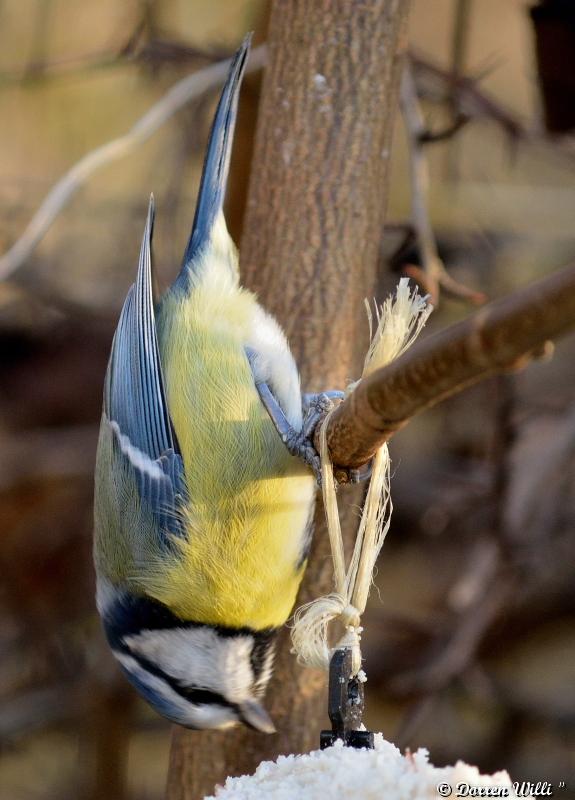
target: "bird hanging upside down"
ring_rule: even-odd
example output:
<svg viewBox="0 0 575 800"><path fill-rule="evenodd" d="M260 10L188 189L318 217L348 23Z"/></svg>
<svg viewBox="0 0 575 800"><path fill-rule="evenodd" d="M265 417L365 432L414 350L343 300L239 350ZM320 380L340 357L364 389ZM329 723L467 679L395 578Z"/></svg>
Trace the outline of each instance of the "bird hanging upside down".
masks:
<svg viewBox="0 0 575 800"><path fill-rule="evenodd" d="M177 280L155 304L151 259L154 204L150 201L136 280L128 293L114 338L106 379L96 470L94 555L97 575L97 604L111 649L131 683L156 710L174 722L193 728L223 728L239 722L270 733L275 726L260 702L272 670L275 634L290 615L305 566L311 537L318 458L310 439L316 417L314 400L303 410L298 371L281 328L239 283L237 251L225 227L223 205L240 85L250 45L247 38L234 58L218 106L209 141L191 235Z"/></svg>

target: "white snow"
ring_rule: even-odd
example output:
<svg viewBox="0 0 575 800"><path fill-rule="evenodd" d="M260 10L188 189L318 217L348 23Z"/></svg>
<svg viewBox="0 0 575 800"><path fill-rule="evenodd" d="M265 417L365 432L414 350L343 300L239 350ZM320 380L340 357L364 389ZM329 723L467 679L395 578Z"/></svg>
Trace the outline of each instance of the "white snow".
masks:
<svg viewBox="0 0 575 800"><path fill-rule="evenodd" d="M490 776L480 774L477 768L459 761L453 766L438 769L429 763L427 750L421 748L413 754L402 755L396 747L384 739L382 734L375 734L375 750L357 750L345 747L339 742L330 748L305 755L280 756L276 762L262 762L253 775L227 779L224 787L217 787L216 794L204 800L301 800L383 800L441 800L441 796L494 797L516 798L508 772L502 771ZM445 783L452 788L449 796L445 787ZM438 785L442 785L442 792L438 791Z"/></svg>

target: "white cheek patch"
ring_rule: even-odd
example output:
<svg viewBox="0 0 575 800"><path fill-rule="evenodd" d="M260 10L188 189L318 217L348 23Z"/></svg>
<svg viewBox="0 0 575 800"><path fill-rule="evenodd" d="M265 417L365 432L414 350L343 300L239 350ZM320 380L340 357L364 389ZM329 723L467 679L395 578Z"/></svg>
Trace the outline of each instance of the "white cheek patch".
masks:
<svg viewBox="0 0 575 800"><path fill-rule="evenodd" d="M123 639L132 652L145 658L184 686L202 688L221 694L231 703L240 703L252 696L254 676L250 660L254 638L248 635L232 636L220 636L211 628L177 628L168 630L146 630Z"/></svg>
<svg viewBox="0 0 575 800"><path fill-rule="evenodd" d="M161 678L150 673L146 670L132 657L120 651L114 650L114 656L130 674L146 686L162 701L173 708L173 717L182 724L191 726L198 729L231 727L237 723L237 719L231 709L213 704L201 705L195 705L185 699L176 692Z"/></svg>

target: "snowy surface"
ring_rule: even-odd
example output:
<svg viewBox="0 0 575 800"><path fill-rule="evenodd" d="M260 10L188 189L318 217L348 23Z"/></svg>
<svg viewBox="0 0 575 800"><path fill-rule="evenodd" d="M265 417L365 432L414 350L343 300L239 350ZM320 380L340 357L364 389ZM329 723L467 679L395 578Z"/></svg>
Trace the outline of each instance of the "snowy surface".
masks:
<svg viewBox="0 0 575 800"><path fill-rule="evenodd" d="M498 772L491 776L480 775L478 769L461 762L452 767L438 768L429 763L427 750L421 749L413 754L402 755L396 747L385 740L381 734L375 734L375 750L356 750L344 747L339 743L328 749L297 756L280 756L276 762L263 762L252 776L228 778L224 787L218 787L216 794L207 800L330 800L439 800L442 796L493 797L515 798L510 777L506 772ZM452 789L449 793L446 784Z"/></svg>

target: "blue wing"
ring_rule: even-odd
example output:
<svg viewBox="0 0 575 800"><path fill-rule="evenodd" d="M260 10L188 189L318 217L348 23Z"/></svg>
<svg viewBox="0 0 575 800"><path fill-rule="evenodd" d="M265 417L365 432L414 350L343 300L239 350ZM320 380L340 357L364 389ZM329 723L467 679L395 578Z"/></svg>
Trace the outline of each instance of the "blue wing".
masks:
<svg viewBox="0 0 575 800"><path fill-rule="evenodd" d="M154 216L154 203L151 197L141 248L136 283L131 287L124 304L114 338L104 391L104 412L114 433L114 447L125 468L133 474L141 498L153 513L161 530L180 534L177 510L185 491L183 464L174 430L169 416L161 367L155 323L152 282L151 245Z"/></svg>

